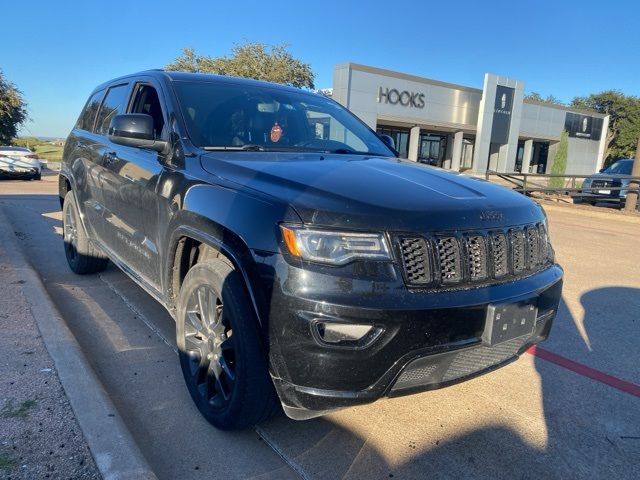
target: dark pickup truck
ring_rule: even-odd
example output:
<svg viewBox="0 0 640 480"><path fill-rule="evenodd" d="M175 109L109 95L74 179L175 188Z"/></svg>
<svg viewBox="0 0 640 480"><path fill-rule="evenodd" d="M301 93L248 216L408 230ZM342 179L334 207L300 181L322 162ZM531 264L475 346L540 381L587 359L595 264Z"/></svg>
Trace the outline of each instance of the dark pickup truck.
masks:
<svg viewBox="0 0 640 480"><path fill-rule="evenodd" d="M59 182L64 228L64 248L70 268L79 275L102 271L110 260L165 306L175 320L180 362L190 394L204 416L219 429L243 428L261 421L281 409L294 419L310 418L339 408L446 386L502 366L548 335L561 297L563 270L555 263L543 209L524 196L485 181L397 158L390 138L380 136L335 101L307 91L246 79L150 70L107 82L94 90L66 142Z"/></svg>

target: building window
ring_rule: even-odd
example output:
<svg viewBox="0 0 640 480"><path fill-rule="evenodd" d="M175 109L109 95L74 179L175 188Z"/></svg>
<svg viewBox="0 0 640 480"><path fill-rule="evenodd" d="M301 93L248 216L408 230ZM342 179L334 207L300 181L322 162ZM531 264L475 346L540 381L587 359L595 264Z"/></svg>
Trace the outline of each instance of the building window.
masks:
<svg viewBox="0 0 640 480"><path fill-rule="evenodd" d="M419 150L418 155L418 161L424 163L441 167L446 155L447 143L447 135L443 135L429 132L425 132L420 134Z"/></svg>
<svg viewBox="0 0 640 480"><path fill-rule="evenodd" d="M388 135L394 139L395 145L398 152L400 158L408 159L408 151L410 131L409 129L389 126L379 125L376 130L377 133L380 134Z"/></svg>

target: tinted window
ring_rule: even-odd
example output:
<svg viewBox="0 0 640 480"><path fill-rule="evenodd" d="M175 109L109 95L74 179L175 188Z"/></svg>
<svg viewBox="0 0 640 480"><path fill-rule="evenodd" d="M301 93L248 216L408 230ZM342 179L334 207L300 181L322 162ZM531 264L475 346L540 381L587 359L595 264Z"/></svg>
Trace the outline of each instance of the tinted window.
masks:
<svg viewBox="0 0 640 480"><path fill-rule="evenodd" d="M98 114L96 129L96 133L103 135L107 134L111 119L116 115L125 112L128 89L128 85L119 85L109 89Z"/></svg>
<svg viewBox="0 0 640 480"><path fill-rule="evenodd" d="M248 145L258 145L266 150L335 152L342 153L350 152L390 156L394 155L370 129L337 103L319 95L299 91L246 84L203 82L174 82L175 88L191 139L197 146L216 148L241 148Z"/></svg>
<svg viewBox="0 0 640 480"><path fill-rule="evenodd" d="M131 113L141 113L150 115L153 119L154 130L156 138L160 138L164 124L164 119L157 91L151 85L139 85L132 104Z"/></svg>
<svg viewBox="0 0 640 480"><path fill-rule="evenodd" d="M92 95L88 101L80 116L76 125L77 128L89 131L92 131L94 123L102 98L104 94L104 90L100 90Z"/></svg>

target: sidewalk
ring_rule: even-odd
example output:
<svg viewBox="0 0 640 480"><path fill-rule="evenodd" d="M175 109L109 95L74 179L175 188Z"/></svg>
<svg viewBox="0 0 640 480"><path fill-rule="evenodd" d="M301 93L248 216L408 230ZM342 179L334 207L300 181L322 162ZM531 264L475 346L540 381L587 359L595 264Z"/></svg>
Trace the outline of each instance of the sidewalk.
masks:
<svg viewBox="0 0 640 480"><path fill-rule="evenodd" d="M76 339L68 327L20 245L22 233L16 232L0 206L0 345L0 478L17 479L42 479L46 478L122 480L153 480L157 479L89 363Z"/></svg>
<svg viewBox="0 0 640 480"><path fill-rule="evenodd" d="M52 359L45 347L27 301L22 290L25 280L19 277L10 265L5 246L0 243L0 327L2 331L0 338L0 478L15 479L40 479L53 478L76 479L96 479L101 478L84 437L60 382Z"/></svg>

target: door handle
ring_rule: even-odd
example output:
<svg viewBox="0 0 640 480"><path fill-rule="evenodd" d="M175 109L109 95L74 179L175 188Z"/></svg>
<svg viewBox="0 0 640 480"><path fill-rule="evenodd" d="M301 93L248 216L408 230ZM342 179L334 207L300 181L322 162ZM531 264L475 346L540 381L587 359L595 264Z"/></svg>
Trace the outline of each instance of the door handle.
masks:
<svg viewBox="0 0 640 480"><path fill-rule="evenodd" d="M117 156L116 152L105 152L103 156L103 161L105 165L109 165L117 161Z"/></svg>

